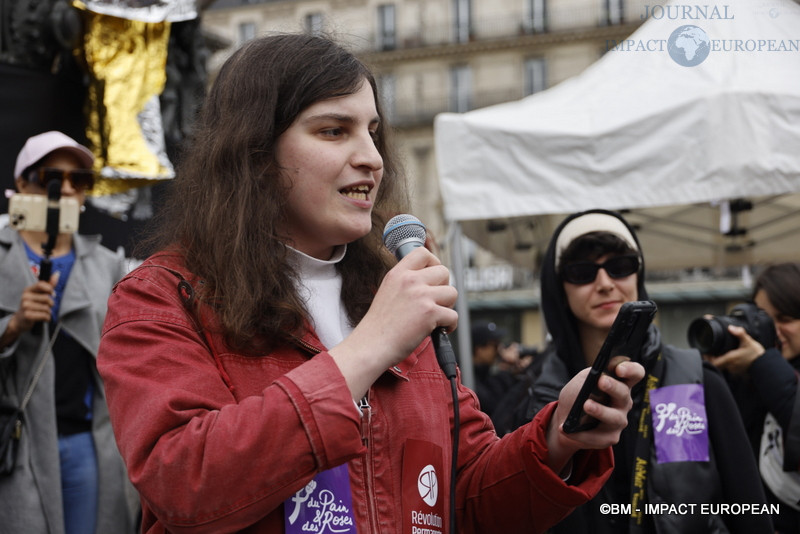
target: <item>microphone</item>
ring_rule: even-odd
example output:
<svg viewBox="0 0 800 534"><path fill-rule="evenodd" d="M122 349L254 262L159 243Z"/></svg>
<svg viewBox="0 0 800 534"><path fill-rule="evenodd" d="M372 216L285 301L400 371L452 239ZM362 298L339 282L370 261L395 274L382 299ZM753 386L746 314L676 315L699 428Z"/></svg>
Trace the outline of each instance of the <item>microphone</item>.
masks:
<svg viewBox="0 0 800 534"><path fill-rule="evenodd" d="M393 253L398 260L402 260L406 255L416 248L424 246L426 235L426 230L424 224L411 214L400 214L389 220L385 227L383 234L384 243L388 250ZM434 342L434 348L439 365L447 378L451 379L457 377L456 368L457 370L456 357L449 339L443 327L438 327L432 332L431 336Z"/></svg>

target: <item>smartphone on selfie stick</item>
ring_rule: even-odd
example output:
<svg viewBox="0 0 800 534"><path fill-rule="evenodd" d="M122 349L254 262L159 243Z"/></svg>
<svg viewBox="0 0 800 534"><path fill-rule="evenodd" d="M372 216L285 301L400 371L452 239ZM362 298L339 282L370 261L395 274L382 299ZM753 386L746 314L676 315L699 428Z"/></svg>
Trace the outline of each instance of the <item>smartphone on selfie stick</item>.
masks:
<svg viewBox="0 0 800 534"><path fill-rule="evenodd" d="M47 196L32 194L14 194L9 200L9 217L11 226L19 231L25 230L45 232L47 237L46 242L42 243L43 257L39 267L39 274L38 279L42 281L49 281L52 273L52 263L51 256L59 233L75 233L78 227L79 205L75 198L61 198L61 187L63 182L59 179L48 181L47 188ZM33 329L34 335L42 335L42 323L36 323Z"/></svg>
<svg viewBox="0 0 800 534"><path fill-rule="evenodd" d="M625 356L630 359L635 360L646 338L648 329L657 310L655 303L650 300L627 302L622 305L615 320L563 425L564 433L574 433L592 429L600 422L584 412L583 407L587 399L591 398L604 404L608 396L597 388L599 377L604 373L616 378L614 370L608 368L610 361L616 356Z"/></svg>

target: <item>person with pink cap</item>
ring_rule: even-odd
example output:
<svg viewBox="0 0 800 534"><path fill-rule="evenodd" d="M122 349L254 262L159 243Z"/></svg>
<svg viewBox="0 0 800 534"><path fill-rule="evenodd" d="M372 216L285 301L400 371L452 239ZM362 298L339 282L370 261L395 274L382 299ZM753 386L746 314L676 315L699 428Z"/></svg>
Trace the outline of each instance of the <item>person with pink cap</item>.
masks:
<svg viewBox="0 0 800 534"><path fill-rule="evenodd" d="M126 491L127 477L112 435L102 382L94 365L108 296L114 284L125 273L124 258L101 245L99 236L86 236L62 231L54 236L34 225L15 224L12 216L12 226L0 229L0 372L0 400L5 407L19 407L26 396L14 462L6 463L7 471L0 479L0 521L4 532L67 534L134 531L136 502L135 493ZM60 191L60 199L74 199L81 207L94 181L92 152L62 132L50 131L29 138L18 154L14 171L16 191L20 195L37 196ZM44 264L52 274L39 275Z"/></svg>

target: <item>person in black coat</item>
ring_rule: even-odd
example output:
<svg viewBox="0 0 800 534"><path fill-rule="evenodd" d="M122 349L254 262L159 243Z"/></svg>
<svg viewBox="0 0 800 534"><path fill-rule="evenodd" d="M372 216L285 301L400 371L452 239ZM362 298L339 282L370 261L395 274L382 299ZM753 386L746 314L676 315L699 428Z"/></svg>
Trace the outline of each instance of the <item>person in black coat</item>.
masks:
<svg viewBox="0 0 800 534"><path fill-rule="evenodd" d="M552 529L552 533L629 534L682 533L772 533L769 514L721 514L721 504L767 503L744 429L733 398L720 373L701 358L699 351L678 349L662 342L658 328L652 324L638 354L627 355L645 366L646 376L632 391L634 405L628 416L628 425L615 448L615 472L595 499L580 507ZM603 210L592 210L568 216L554 233L541 268L542 307L551 341L544 350L543 370L530 389L527 416L531 417L556 395L569 379L593 362L623 302L649 299L645 286L644 256L634 231L619 213ZM692 433L680 433L677 414L685 414L695 426ZM674 449L676 436L682 449ZM653 506L665 511L654 514Z"/></svg>
<svg viewBox="0 0 800 534"><path fill-rule="evenodd" d="M752 296L753 303L770 317L774 325L774 331L765 332L748 324L750 335L744 327L731 325L728 333L738 339L738 347L719 356L708 358L715 366L723 371L733 392L745 423L754 453L757 458L769 501L780 505L780 513L773 516L776 533L800 533L800 413L797 391L800 372L800 263L789 262L767 266L757 277Z"/></svg>
<svg viewBox="0 0 800 534"><path fill-rule="evenodd" d="M500 346L506 331L490 321L476 321L471 327L472 357L475 380L475 392L478 397L482 411L491 416L500 401L516 380L515 373L501 366Z"/></svg>

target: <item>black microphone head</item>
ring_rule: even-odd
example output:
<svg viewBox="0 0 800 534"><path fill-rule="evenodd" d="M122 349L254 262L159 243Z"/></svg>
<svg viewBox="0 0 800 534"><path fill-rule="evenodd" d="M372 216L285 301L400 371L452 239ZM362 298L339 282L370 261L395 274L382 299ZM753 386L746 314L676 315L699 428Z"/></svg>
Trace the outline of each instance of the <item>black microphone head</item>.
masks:
<svg viewBox="0 0 800 534"><path fill-rule="evenodd" d="M389 220L384 229L383 236L384 244L398 259L402 259L408 252L420 246L424 246L426 235L426 230L424 224L418 219L412 215L408 214L400 214Z"/></svg>
<svg viewBox="0 0 800 534"><path fill-rule="evenodd" d="M47 182L47 192L48 200L55 201L60 200L62 183L60 179L55 179Z"/></svg>

